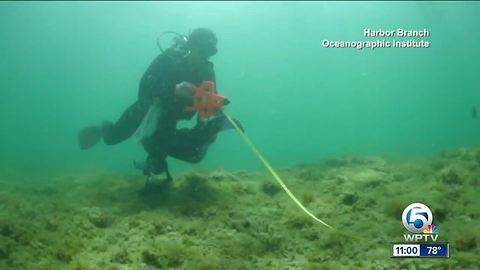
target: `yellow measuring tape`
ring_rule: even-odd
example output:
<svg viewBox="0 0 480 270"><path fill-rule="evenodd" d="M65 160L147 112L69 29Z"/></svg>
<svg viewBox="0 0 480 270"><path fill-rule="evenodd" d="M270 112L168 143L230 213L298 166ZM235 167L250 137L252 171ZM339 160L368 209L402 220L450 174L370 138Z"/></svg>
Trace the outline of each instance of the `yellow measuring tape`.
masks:
<svg viewBox="0 0 480 270"><path fill-rule="evenodd" d="M327 223L317 217L312 213L296 198L273 168L263 155L259 151L258 149L246 134L242 130L226 111L222 110L223 113L238 132L251 149L257 156L275 179L292 200L308 215L316 221L339 234L352 239L358 240L365 244L373 245L377 247L384 248L382 244L376 242L356 235L351 234L333 227Z"/></svg>
<svg viewBox="0 0 480 270"><path fill-rule="evenodd" d="M312 213L296 198L273 168L263 155L259 151L258 149L246 134L242 130L226 111L222 110L223 113L238 132L251 149L257 156L275 179L280 185L292 200L308 215L316 221L339 234L349 238L357 240L364 244L365 244L379 248L386 248L383 244L376 241L352 234L335 228L317 217Z"/></svg>
<svg viewBox="0 0 480 270"><path fill-rule="evenodd" d="M330 225L318 218L307 209L305 207L293 194L285 184L280 177L273 168L263 155L260 153L258 149L249 138L225 110L221 110L227 118L239 133L243 139L249 146L254 153L256 154L263 164L268 170L279 184L294 202L307 214L315 220L330 229L338 231Z"/></svg>

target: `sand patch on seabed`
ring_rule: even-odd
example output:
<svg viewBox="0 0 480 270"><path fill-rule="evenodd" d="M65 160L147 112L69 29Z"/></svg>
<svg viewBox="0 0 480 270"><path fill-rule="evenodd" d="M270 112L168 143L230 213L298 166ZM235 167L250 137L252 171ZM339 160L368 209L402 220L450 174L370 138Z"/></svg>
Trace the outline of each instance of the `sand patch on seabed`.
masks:
<svg viewBox="0 0 480 270"><path fill-rule="evenodd" d="M341 157L280 169L279 173L296 196L316 215L335 227L364 238L385 244L373 247L361 242L342 237L310 219L285 194L267 172L235 171L190 172L176 176L172 184L158 182L146 189L143 177L118 174L113 172L28 174L11 171L0 172L0 269L193 269L409 269L478 269L480 258L480 184L480 150L462 150L442 154L429 160L391 161L376 157ZM391 259L390 241L402 241L405 230L401 222L401 214L405 206L416 201L425 203L433 210L434 224L440 227L440 239L451 243L451 259Z"/></svg>

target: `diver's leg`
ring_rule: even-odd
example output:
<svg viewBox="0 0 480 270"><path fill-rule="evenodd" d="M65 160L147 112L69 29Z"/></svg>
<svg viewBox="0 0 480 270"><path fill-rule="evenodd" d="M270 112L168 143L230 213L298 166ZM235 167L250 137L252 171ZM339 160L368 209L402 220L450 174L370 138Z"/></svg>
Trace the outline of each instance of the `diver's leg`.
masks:
<svg viewBox="0 0 480 270"><path fill-rule="evenodd" d="M127 109L116 123L106 122L102 125L102 131L104 143L108 145L115 145L125 140L133 135L140 125L143 119L147 113L152 103L154 98L153 94L154 86L151 81L153 77L151 75L148 69L141 80L138 95L138 100Z"/></svg>
<svg viewBox="0 0 480 270"><path fill-rule="evenodd" d="M108 145L114 145L119 143L123 141L132 136L139 126L148 111L150 104L146 102L137 101L128 108L127 109L116 123L106 122L102 125L102 132L104 143Z"/></svg>
<svg viewBox="0 0 480 270"><path fill-rule="evenodd" d="M142 168L143 174L148 177L152 175L157 175L161 174L165 172L168 180L171 180L172 178L168 169L168 164L166 160L167 156L166 149L166 145L168 144L173 132L174 132L174 128L169 129L164 127L156 131L152 136L144 138L142 142L144 148L148 154L147 160L146 160L144 168Z"/></svg>
<svg viewBox="0 0 480 270"><path fill-rule="evenodd" d="M87 149L92 147L96 144L103 138L105 144L110 145L114 145L119 143L130 137L134 133L141 123L149 108L150 104L145 101L137 101L128 108L127 109L116 123L105 122L101 125L88 127L82 130L78 135L79 144L81 149Z"/></svg>
<svg viewBox="0 0 480 270"><path fill-rule="evenodd" d="M192 163L197 163L201 161L204 157L207 151L209 145L215 141L216 135L212 136L207 139L205 135L202 134L200 138L197 132L193 128L192 130L186 129L181 129L176 132L176 137L168 147L168 155L177 159Z"/></svg>

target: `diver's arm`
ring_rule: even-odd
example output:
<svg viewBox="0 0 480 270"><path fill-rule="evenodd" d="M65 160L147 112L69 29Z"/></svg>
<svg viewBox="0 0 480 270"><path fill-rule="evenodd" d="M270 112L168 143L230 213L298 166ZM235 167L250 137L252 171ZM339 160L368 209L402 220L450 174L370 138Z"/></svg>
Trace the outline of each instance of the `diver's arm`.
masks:
<svg viewBox="0 0 480 270"><path fill-rule="evenodd" d="M216 85L216 77L214 69L214 66L212 62L208 62L207 67L205 79L206 80L214 82Z"/></svg>
<svg viewBox="0 0 480 270"><path fill-rule="evenodd" d="M174 95L174 97L178 100L188 101L186 102L190 104L194 96L193 87L194 86L191 82L183 81L175 86ZM206 66L205 67L202 71L204 73L202 77L203 82L204 81L211 81L215 83L215 73L213 68L213 64L211 62L207 62Z"/></svg>

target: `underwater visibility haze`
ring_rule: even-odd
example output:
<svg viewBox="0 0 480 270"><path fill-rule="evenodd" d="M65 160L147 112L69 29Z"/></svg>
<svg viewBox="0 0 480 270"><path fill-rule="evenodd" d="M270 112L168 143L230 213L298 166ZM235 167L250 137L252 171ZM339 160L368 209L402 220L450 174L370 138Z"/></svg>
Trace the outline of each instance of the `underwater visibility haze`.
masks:
<svg viewBox="0 0 480 270"><path fill-rule="evenodd" d="M480 83L478 79L480 2L451 2L0 2L0 256L0 269L411 269L478 269L480 265L480 182L480 118ZM242 127L259 152L255 154L236 129L221 131L201 162L191 163L169 156L167 160L173 181L147 180L134 162L148 157L143 145L130 138L114 146L101 143L87 150L79 149L78 132L88 126L118 120L124 111L136 101L143 74L160 53L156 40L163 32L174 31L188 36L196 28L209 28L216 34L218 52L210 57L215 73L217 91L230 102L223 107ZM417 201L429 206L441 241L450 243L450 259L392 259L391 242L403 242L406 230L402 223L402 212L406 206ZM325 48L324 41L369 41L428 40L429 48ZM297 206L258 158L263 155L303 206L335 230L317 223ZM428 37L365 37L365 30L428 30ZM197 117L179 122L178 128L196 127Z"/></svg>

